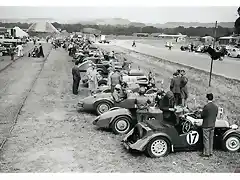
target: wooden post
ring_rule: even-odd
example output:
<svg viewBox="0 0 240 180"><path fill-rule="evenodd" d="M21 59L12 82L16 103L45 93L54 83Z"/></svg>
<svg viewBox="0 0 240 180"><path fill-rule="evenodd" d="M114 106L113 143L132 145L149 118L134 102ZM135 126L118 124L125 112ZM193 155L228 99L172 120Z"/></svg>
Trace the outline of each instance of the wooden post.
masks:
<svg viewBox="0 0 240 180"><path fill-rule="evenodd" d="M217 33L217 20L215 23L214 36L213 49L215 48L216 39ZM213 64L213 60L211 57L211 62L210 71L209 84L209 88L211 86L211 82L212 72Z"/></svg>

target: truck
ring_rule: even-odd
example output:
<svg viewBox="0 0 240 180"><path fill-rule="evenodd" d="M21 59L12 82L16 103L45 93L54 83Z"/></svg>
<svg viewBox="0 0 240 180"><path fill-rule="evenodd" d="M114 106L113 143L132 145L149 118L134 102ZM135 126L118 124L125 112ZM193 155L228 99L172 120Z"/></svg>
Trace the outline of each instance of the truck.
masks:
<svg viewBox="0 0 240 180"><path fill-rule="evenodd" d="M100 43L105 43L109 44L110 42L106 40L106 36L105 35L101 35L100 38L99 44Z"/></svg>

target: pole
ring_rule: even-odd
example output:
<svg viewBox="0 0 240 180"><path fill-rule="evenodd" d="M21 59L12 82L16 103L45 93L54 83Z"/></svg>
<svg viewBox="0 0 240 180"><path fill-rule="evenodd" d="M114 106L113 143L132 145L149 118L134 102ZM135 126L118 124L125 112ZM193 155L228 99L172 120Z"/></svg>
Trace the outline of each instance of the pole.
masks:
<svg viewBox="0 0 240 180"><path fill-rule="evenodd" d="M214 36L213 49L215 48L215 45L217 33L217 20L215 23ZM211 58L211 64L210 71L209 84L209 88L211 85L211 80L212 74L213 62L213 58Z"/></svg>

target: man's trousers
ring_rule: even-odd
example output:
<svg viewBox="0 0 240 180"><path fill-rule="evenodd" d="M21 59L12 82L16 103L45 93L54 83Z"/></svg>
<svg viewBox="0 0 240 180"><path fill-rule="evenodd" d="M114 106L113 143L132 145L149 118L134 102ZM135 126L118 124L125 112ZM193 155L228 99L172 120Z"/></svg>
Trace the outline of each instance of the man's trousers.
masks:
<svg viewBox="0 0 240 180"><path fill-rule="evenodd" d="M207 155L208 156L213 154L213 148L214 132L214 128L203 128L203 155Z"/></svg>

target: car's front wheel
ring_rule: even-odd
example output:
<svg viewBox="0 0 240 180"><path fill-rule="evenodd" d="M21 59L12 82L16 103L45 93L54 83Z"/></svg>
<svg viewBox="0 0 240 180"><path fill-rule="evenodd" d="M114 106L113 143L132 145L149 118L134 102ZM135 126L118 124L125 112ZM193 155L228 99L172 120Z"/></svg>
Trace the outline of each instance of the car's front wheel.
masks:
<svg viewBox="0 0 240 180"><path fill-rule="evenodd" d="M228 135L223 142L223 149L226 151L232 152L236 152L240 150L240 135L232 134L230 135Z"/></svg>
<svg viewBox="0 0 240 180"><path fill-rule="evenodd" d="M145 151L147 155L153 158L157 158L165 156L169 154L170 150L170 144L167 138L163 137L156 137L154 138L148 143Z"/></svg>
<svg viewBox="0 0 240 180"><path fill-rule="evenodd" d="M111 124L111 128L115 134L124 134L128 133L131 129L131 118L127 116L118 116L120 117L116 117Z"/></svg>
<svg viewBox="0 0 240 180"><path fill-rule="evenodd" d="M96 111L98 115L100 115L106 112L110 109L112 108L112 104L108 102L104 101L100 102L96 105Z"/></svg>

